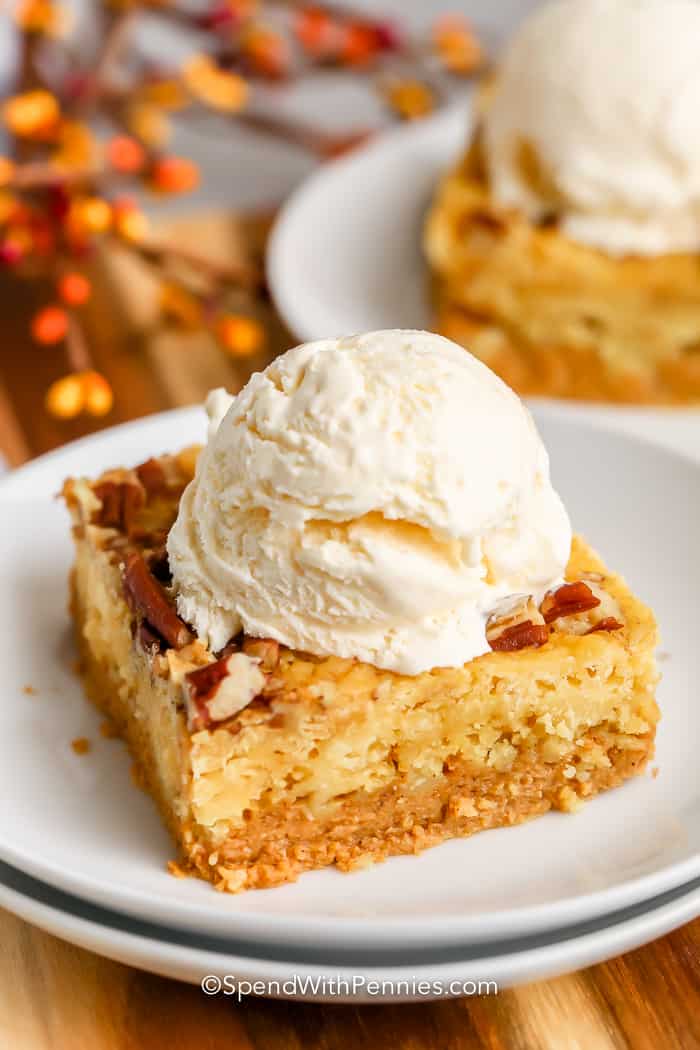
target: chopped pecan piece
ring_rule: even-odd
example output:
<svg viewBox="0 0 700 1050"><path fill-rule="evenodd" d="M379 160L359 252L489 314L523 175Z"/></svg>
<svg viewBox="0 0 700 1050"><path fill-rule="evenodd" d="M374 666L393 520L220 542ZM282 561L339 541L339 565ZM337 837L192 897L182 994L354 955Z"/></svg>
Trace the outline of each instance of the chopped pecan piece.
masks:
<svg viewBox="0 0 700 1050"><path fill-rule="evenodd" d="M486 626L486 637L492 649L504 651L515 650L532 645L543 645L549 634L542 617L532 597L523 596L513 600L490 617ZM530 628L536 628L534 634Z"/></svg>
<svg viewBox="0 0 700 1050"><path fill-rule="evenodd" d="M262 639L252 638L247 638L243 644L243 650L246 654L259 660L262 670L269 673L275 670L279 661L279 644L276 640L266 638Z"/></svg>
<svg viewBox="0 0 700 1050"><path fill-rule="evenodd" d="M111 527L127 533L132 529L137 515L144 505L146 500L145 490L138 480L125 480L105 480L93 486L93 492L102 504L99 510L95 511L92 518L92 523L104 527Z"/></svg>
<svg viewBox="0 0 700 1050"><path fill-rule="evenodd" d="M192 641L192 634L177 614L161 584L154 577L141 554L132 551L126 556L123 579L125 594L130 605L172 648L179 649Z"/></svg>
<svg viewBox="0 0 700 1050"><path fill-rule="evenodd" d="M507 627L499 633L488 639L492 649L496 651L514 651L529 647L539 647L545 644L549 637L549 628L544 624L535 624L530 619Z"/></svg>
<svg viewBox="0 0 700 1050"><path fill-rule="evenodd" d="M227 657L241 650L244 636L242 631L228 641L224 648L216 652L215 656L217 660Z"/></svg>
<svg viewBox="0 0 700 1050"><path fill-rule="evenodd" d="M170 568L167 550L164 543L151 551L147 558L147 563L150 570L159 582L169 585L172 581L172 574Z"/></svg>
<svg viewBox="0 0 700 1050"><path fill-rule="evenodd" d="M258 665L258 661L241 652L236 652L186 674L184 687L188 714L188 725L193 732L209 728L213 725L231 718L249 704L261 693L267 679Z"/></svg>
<svg viewBox="0 0 700 1050"><path fill-rule="evenodd" d="M162 640L159 635L155 632L147 621L143 620L139 624L136 631L136 636L140 644L144 650L149 651L155 648L159 651L162 649Z"/></svg>
<svg viewBox="0 0 700 1050"><path fill-rule="evenodd" d="M143 463L135 467L135 472L149 497L150 496L162 491L167 485L167 479L162 465L156 458L150 458Z"/></svg>
<svg viewBox="0 0 700 1050"><path fill-rule="evenodd" d="M204 702L213 696L222 679L228 675L228 656L220 659L187 673L185 677L189 687L192 698L199 702Z"/></svg>
<svg viewBox="0 0 700 1050"><path fill-rule="evenodd" d="M625 625L614 617L609 616L602 619L592 626L586 633L589 634L600 631L609 632L621 629Z"/></svg>
<svg viewBox="0 0 700 1050"><path fill-rule="evenodd" d="M560 586L557 590L546 595L540 607L541 614L547 624L552 623L556 619L588 611L600 605L600 600L585 583L578 581Z"/></svg>
<svg viewBox="0 0 700 1050"><path fill-rule="evenodd" d="M137 526L128 530L128 537L131 542L138 545L143 548L159 548L163 547L167 539L169 529L165 528L155 529L149 529Z"/></svg>

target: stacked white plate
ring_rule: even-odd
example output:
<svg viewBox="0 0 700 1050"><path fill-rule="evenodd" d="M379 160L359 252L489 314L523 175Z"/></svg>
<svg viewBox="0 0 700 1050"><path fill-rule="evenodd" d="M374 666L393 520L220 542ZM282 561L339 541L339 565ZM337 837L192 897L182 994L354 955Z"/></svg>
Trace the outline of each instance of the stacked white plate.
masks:
<svg viewBox="0 0 700 1050"><path fill-rule="evenodd" d="M262 982L271 993L321 999L333 995L331 980L342 978L341 995L372 1000L369 981L378 982L387 999L461 994L471 982L492 981L505 985L575 969L639 945L700 914L700 708L697 697L700 663L696 624L700 574L696 529L700 510L700 420L696 413L629 412L541 404L534 411L551 456L553 477L576 527L656 610L662 631L661 709L655 778L651 772L593 801L576 815L551 814L531 823L445 844L418 857L399 857L368 871L345 876L330 870L308 874L293 885L234 896L219 894L198 880L173 878L165 868L174 851L149 799L132 785L129 759L120 741L104 739L71 666L73 655L66 609L66 578L72 558L66 513L54 496L65 475L94 473L204 439L204 421L199 409L180 410L106 431L39 459L0 482L0 663L3 673L3 732L0 738L0 904L61 937L126 963L197 983L206 975ZM279 306L302 339L387 326L427 325L419 244L421 220L430 189L465 137L465 113L457 111L385 139L374 147L328 166L294 197L280 219L271 250L271 282ZM69 743L82 735L93 741L88 755L76 756Z"/></svg>

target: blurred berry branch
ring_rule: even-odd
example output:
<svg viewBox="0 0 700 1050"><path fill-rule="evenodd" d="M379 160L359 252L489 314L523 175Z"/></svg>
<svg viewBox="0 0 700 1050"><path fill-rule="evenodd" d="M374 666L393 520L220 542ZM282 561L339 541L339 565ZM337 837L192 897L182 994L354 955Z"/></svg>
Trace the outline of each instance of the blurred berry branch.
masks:
<svg viewBox="0 0 700 1050"><path fill-rule="evenodd" d="M268 112L257 104L266 86L291 83L318 69L339 69L370 78L393 118L408 120L424 116L440 102L446 77L473 75L484 63L482 48L467 22L453 15L437 19L428 40L414 41L395 23L337 7L283 0L215 0L196 10L167 0L113 0L96 5L99 46L86 56L75 43L69 10L58 0L17 0L14 13L21 40L20 70L15 92L4 100L0 114L9 144L0 159L0 267L24 277L49 281L56 295L31 319L31 337L42 346L63 346L69 371L47 390L46 407L55 418L108 414L114 398L107 380L94 369L80 314L93 292L87 269L98 244L125 246L159 275L163 321L210 330L226 352L237 354L256 353L264 340L264 329L256 318L227 310L227 292L238 288L254 296L263 290L263 276L255 262L228 266L154 238L140 200L144 190L156 195L184 194L197 187L201 175L195 162L168 149L173 120L213 113L265 134L289 141L323 159L358 145L368 133L331 134ZM183 63L148 60L133 41L142 17L155 18L186 30L192 48Z"/></svg>

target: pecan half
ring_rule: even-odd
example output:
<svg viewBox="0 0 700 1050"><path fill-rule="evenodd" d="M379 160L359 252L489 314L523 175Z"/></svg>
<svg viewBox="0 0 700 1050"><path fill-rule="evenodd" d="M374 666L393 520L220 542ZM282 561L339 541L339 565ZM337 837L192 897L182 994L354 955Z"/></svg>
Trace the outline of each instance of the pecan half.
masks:
<svg viewBox="0 0 700 1050"><path fill-rule="evenodd" d="M123 581L126 598L131 607L173 648L179 649L192 641L192 634L186 625L177 614L161 584L155 579L141 554L132 552L127 555L124 565Z"/></svg>
<svg viewBox="0 0 700 1050"><path fill-rule="evenodd" d="M530 619L507 627L492 638L488 638L491 648L496 651L514 651L529 647L539 647L545 644L549 637L549 630L545 624L535 624Z"/></svg>
<svg viewBox="0 0 700 1050"><path fill-rule="evenodd" d="M546 623L548 624L559 618L568 616L587 611L596 607L600 604L600 600L585 583L578 581L560 586L557 590L546 595L541 604L540 611Z"/></svg>
<svg viewBox="0 0 700 1050"><path fill-rule="evenodd" d="M111 527L127 533L131 530L138 514L145 504L146 500L145 490L138 480L111 480L107 479L94 485L93 492L100 501L102 506L92 515L92 523L104 527Z"/></svg>
<svg viewBox="0 0 700 1050"><path fill-rule="evenodd" d="M243 652L250 656L258 659L262 670L269 673L275 670L279 661L279 643L273 639L268 639L246 638L243 644Z"/></svg>
<svg viewBox="0 0 700 1050"><path fill-rule="evenodd" d="M189 727L191 731L203 730L231 718L254 700L261 693L267 678L258 665L258 661L241 652L236 652L186 674L184 685Z"/></svg>
<svg viewBox="0 0 700 1050"><path fill-rule="evenodd" d="M591 627L586 633L589 634L601 631L606 632L610 632L624 628L624 624L622 623L614 617L609 616L603 618Z"/></svg>

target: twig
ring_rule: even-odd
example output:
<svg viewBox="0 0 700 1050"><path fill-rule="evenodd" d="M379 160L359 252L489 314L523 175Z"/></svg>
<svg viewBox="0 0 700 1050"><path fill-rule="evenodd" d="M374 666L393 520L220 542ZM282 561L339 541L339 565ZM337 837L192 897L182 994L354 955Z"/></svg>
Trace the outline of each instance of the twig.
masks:
<svg viewBox="0 0 700 1050"><path fill-rule="evenodd" d="M109 83L110 70L115 65L128 43L135 24L137 12L133 9L107 16L108 27L95 63L94 71L90 76L87 88L75 103L75 111L83 116L92 109Z"/></svg>
<svg viewBox="0 0 700 1050"><path fill-rule="evenodd" d="M66 354L70 368L75 372L91 371L92 363L84 333L81 325L72 313L69 318L69 322L66 337Z"/></svg>
<svg viewBox="0 0 700 1050"><path fill-rule="evenodd" d="M219 283L224 283L237 286L249 291L255 291L264 284L264 276L260 268L250 264L222 264L200 255L194 251L173 244L150 241L129 244L130 249L140 255L145 261L166 266L169 262L183 264Z"/></svg>
<svg viewBox="0 0 700 1050"><path fill-rule="evenodd" d="M365 142L374 132L369 129L359 130L353 133L341 135L325 132L297 122L286 121L282 118L268 115L243 112L235 115L233 119L252 130L281 139L308 151L323 159L338 155L339 153Z"/></svg>
<svg viewBox="0 0 700 1050"><path fill-rule="evenodd" d="M8 183L11 187L19 189L37 189L57 185L72 185L93 181L106 173L106 168L97 165L72 168L60 167L52 163L36 161L24 163L16 167Z"/></svg>

